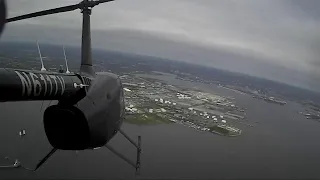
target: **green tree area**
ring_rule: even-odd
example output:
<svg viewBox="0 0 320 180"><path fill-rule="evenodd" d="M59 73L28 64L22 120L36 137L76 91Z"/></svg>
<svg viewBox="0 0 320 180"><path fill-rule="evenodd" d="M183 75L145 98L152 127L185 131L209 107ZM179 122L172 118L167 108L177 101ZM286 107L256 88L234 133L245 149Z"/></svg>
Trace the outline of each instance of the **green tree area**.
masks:
<svg viewBox="0 0 320 180"><path fill-rule="evenodd" d="M124 121L131 124L142 125L152 125L163 124L167 124L172 123L172 122L153 113L145 113L143 114L132 114L126 115L126 117Z"/></svg>

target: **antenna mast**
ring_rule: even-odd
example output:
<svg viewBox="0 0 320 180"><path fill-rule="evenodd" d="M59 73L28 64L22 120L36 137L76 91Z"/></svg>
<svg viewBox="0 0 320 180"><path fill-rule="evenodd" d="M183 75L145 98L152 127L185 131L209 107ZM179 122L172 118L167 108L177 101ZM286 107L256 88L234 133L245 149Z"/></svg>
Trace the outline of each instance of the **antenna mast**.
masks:
<svg viewBox="0 0 320 180"><path fill-rule="evenodd" d="M44 66L42 57L39 45L38 41L37 40L37 44L38 52L40 57L41 65L41 71L46 71L45 67Z"/></svg>
<svg viewBox="0 0 320 180"><path fill-rule="evenodd" d="M64 58L65 58L66 68L66 73L69 74L70 72L68 68L68 65L65 51L65 47L63 45Z"/></svg>
<svg viewBox="0 0 320 180"><path fill-rule="evenodd" d="M91 9L95 6L100 4L103 3L114 1L115 0L95 0L97 1L89 0L84 0L79 3L72 5L55 8L36 12L15 17L6 19L6 23L12 22L24 19L27 19L35 17L42 16L59 13L71 11L78 9L81 9L81 13L83 14L82 34L81 55L81 59L80 74L88 76L94 76L95 74L92 63L91 39L90 25L90 21ZM42 70L46 70L45 69L43 65L41 54L40 57L42 64ZM39 47L38 45L39 55L40 53Z"/></svg>
<svg viewBox="0 0 320 180"><path fill-rule="evenodd" d="M94 71L92 65L92 61L91 42L90 21L91 9L88 5L89 0L83 0L82 14L83 14L82 34L81 56L81 63L80 70L80 74L93 75L94 75Z"/></svg>

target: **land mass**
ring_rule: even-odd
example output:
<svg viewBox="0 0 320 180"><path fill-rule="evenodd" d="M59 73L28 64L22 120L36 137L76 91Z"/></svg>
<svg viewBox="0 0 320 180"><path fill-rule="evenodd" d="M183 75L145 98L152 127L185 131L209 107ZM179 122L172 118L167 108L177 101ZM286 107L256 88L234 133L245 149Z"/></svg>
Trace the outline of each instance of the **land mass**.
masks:
<svg viewBox="0 0 320 180"><path fill-rule="evenodd" d="M172 123L172 122L155 114L147 113L145 114L127 114L125 118L125 122L132 124L141 125L152 125L163 124L167 124Z"/></svg>
<svg viewBox="0 0 320 180"><path fill-rule="evenodd" d="M150 77L138 77L135 75L142 74L161 76L164 72L175 76L175 78L184 81L199 82L205 84L215 85L240 93L250 95L254 98L260 99L267 103L272 103L276 105L286 105L286 101L294 101L306 106L306 112L301 112L309 119L319 119L320 115L320 97L319 93L277 82L265 79L219 69L160 58L126 53L93 49L94 67L96 71L108 71L120 75L125 83L129 84L127 87L131 89L133 93L126 93L127 108L127 113L132 113L136 108L139 115L128 116L127 122L139 124L154 124L172 122L188 123L191 122L195 124L188 125L197 129L210 128L217 121L228 120L228 125L232 121L241 124L249 124L243 121L245 118L245 110L236 106L235 102L229 100L228 98L210 94L204 95L198 90L173 86L161 80ZM8 43L0 42L0 67L27 69L34 69L39 70L41 66L36 45L28 43ZM41 49L44 63L47 69L56 72L60 65L65 64L61 46L42 44ZM66 47L69 69L74 72L78 72L81 55L79 47ZM192 111L185 112L191 107L198 114L191 114ZM171 107L174 99L177 106ZM184 97L192 98L192 103L187 99ZM163 96L167 99L160 103ZM214 129L218 131L223 131L216 127ZM171 104L165 103L170 100ZM180 93L179 98L176 93ZM135 105L131 109L130 105ZM220 115L224 117L219 119ZM158 99L157 103L154 99Z"/></svg>

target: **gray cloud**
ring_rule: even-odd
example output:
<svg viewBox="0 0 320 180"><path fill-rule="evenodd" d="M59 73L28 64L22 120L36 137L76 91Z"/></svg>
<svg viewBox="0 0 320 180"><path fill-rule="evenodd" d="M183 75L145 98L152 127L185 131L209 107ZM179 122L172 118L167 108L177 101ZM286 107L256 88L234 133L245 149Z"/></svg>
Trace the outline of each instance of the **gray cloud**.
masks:
<svg viewBox="0 0 320 180"><path fill-rule="evenodd" d="M119 0L111 3L94 7L92 15L93 45L97 47L177 59L251 74L281 81L314 89L318 88L317 81L320 74L318 70L320 63L319 55L320 39L320 14L318 10L320 2L316 0L308 0L304 1L270 0L266 1L246 0L241 1L235 0L221 1L205 0L163 0L159 1L145 0ZM47 42L55 43L80 44L81 14L77 11L58 15L36 18L9 24L4 35L4 39L34 40L35 38ZM76 3L76 0L58 0L54 1L44 0L9 0L9 16L14 16L39 10ZM21 31L30 32L27 37ZM32 32L34 37L30 39Z"/></svg>

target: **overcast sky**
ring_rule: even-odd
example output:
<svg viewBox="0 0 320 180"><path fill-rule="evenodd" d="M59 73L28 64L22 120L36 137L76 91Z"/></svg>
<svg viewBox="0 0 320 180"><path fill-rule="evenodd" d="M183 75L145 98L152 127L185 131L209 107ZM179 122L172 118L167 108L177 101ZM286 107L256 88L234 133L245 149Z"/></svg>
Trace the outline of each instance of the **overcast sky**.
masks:
<svg viewBox="0 0 320 180"><path fill-rule="evenodd" d="M94 8L92 15L92 41L93 47L156 56L206 65L236 71L280 81L320 91L320 68L320 0L298 0L294 1L282 0L154 0L118 0ZM8 24L2 38L6 40L37 41L59 44L80 45L81 31L81 18L80 9L73 12L36 18ZM50 8L77 3L77 0L8 0L8 16L10 17Z"/></svg>

